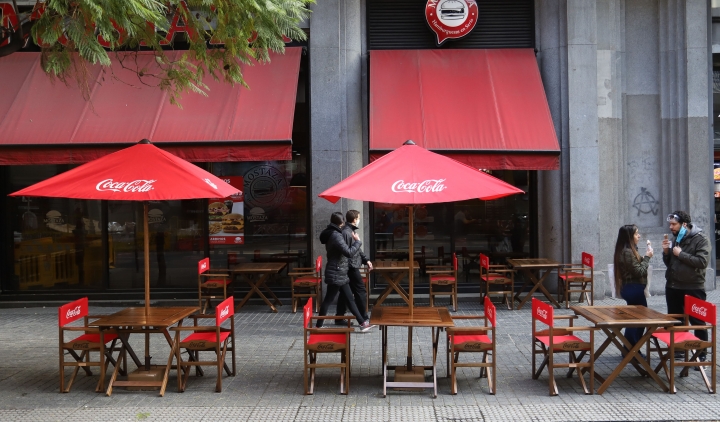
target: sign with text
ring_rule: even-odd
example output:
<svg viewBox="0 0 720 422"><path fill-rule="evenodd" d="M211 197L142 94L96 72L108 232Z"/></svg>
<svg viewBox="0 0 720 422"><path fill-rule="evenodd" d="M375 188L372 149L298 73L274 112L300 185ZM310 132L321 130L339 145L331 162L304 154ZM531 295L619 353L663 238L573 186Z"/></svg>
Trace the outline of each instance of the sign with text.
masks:
<svg viewBox="0 0 720 422"><path fill-rule="evenodd" d="M233 245L244 244L244 197L242 193L225 198L210 199L208 203L209 227L209 245ZM231 176L227 177L219 177L224 181L242 191L244 181L242 176Z"/></svg>

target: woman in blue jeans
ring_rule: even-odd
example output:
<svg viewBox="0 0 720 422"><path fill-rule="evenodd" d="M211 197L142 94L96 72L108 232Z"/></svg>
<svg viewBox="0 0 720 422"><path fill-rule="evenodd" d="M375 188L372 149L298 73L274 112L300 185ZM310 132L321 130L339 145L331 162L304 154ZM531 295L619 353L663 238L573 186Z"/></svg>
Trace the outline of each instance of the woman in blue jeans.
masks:
<svg viewBox="0 0 720 422"><path fill-rule="evenodd" d="M642 258L638 252L640 236L637 226L633 225L624 225L619 230L614 253L615 282L616 290L629 305L641 305L647 307L647 302L644 292L647 282L649 261L653 254L652 248L648 240L646 254ZM633 328L627 327L624 335L633 346L640 340L644 333L644 328Z"/></svg>

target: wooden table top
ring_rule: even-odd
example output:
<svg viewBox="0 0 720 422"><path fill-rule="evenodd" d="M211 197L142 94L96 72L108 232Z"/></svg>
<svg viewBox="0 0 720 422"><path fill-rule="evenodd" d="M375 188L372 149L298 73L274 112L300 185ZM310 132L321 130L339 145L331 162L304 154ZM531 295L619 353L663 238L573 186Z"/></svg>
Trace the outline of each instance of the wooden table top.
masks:
<svg viewBox="0 0 720 422"><path fill-rule="evenodd" d="M105 328L110 327L134 326L157 327L168 327L174 324L190 315L199 311L199 307L150 307L147 316L144 307L131 307L122 310L113 314L105 316L89 323L90 327L101 327Z"/></svg>
<svg viewBox="0 0 720 422"><path fill-rule="evenodd" d="M546 258L530 258L516 259L508 258L507 261L513 268L550 268L559 267L563 264Z"/></svg>
<svg viewBox="0 0 720 422"><path fill-rule="evenodd" d="M594 324L598 327L626 326L650 326L657 325L661 326L677 324L681 321L667 315L646 307L638 305L619 305L615 306L571 306L571 310Z"/></svg>
<svg viewBox="0 0 720 422"><path fill-rule="evenodd" d="M377 261L373 263L373 269L381 271L396 271L409 270L410 266L409 261ZM414 265L413 265L416 269L420 268L418 261L413 261Z"/></svg>
<svg viewBox="0 0 720 422"><path fill-rule="evenodd" d="M238 273L278 273L284 269L287 264L282 262L255 262L251 263L242 263L234 265L230 268L230 271Z"/></svg>
<svg viewBox="0 0 720 422"><path fill-rule="evenodd" d="M383 326L427 327L453 327L454 323L446 307L414 307L413 316L409 317L409 307L381 306L373 307L371 318L371 324Z"/></svg>

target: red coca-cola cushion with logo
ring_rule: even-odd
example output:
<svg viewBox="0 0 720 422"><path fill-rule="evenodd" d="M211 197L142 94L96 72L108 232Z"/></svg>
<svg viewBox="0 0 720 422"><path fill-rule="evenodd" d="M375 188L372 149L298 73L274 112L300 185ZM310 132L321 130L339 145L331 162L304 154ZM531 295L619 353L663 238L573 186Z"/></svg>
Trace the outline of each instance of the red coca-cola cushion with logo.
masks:
<svg viewBox="0 0 720 422"><path fill-rule="evenodd" d="M59 307L59 326L62 327L87 315L88 313L88 297L82 298Z"/></svg>
<svg viewBox="0 0 720 422"><path fill-rule="evenodd" d="M219 326L226 320L234 315L234 297L230 296L222 302L216 307L216 325Z"/></svg>
<svg viewBox="0 0 720 422"><path fill-rule="evenodd" d="M685 313L704 322L712 325L716 325L716 305L688 295L685 295Z"/></svg>

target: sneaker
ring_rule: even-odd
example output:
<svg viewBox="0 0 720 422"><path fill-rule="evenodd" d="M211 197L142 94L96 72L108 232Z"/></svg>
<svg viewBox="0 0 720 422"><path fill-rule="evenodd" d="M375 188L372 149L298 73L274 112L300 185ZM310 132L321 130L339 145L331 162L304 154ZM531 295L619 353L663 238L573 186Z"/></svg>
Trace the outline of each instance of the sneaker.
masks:
<svg viewBox="0 0 720 422"><path fill-rule="evenodd" d="M367 332L373 328L377 326L375 325L371 325L367 319L361 326L360 324L360 331L364 333L365 332Z"/></svg>

